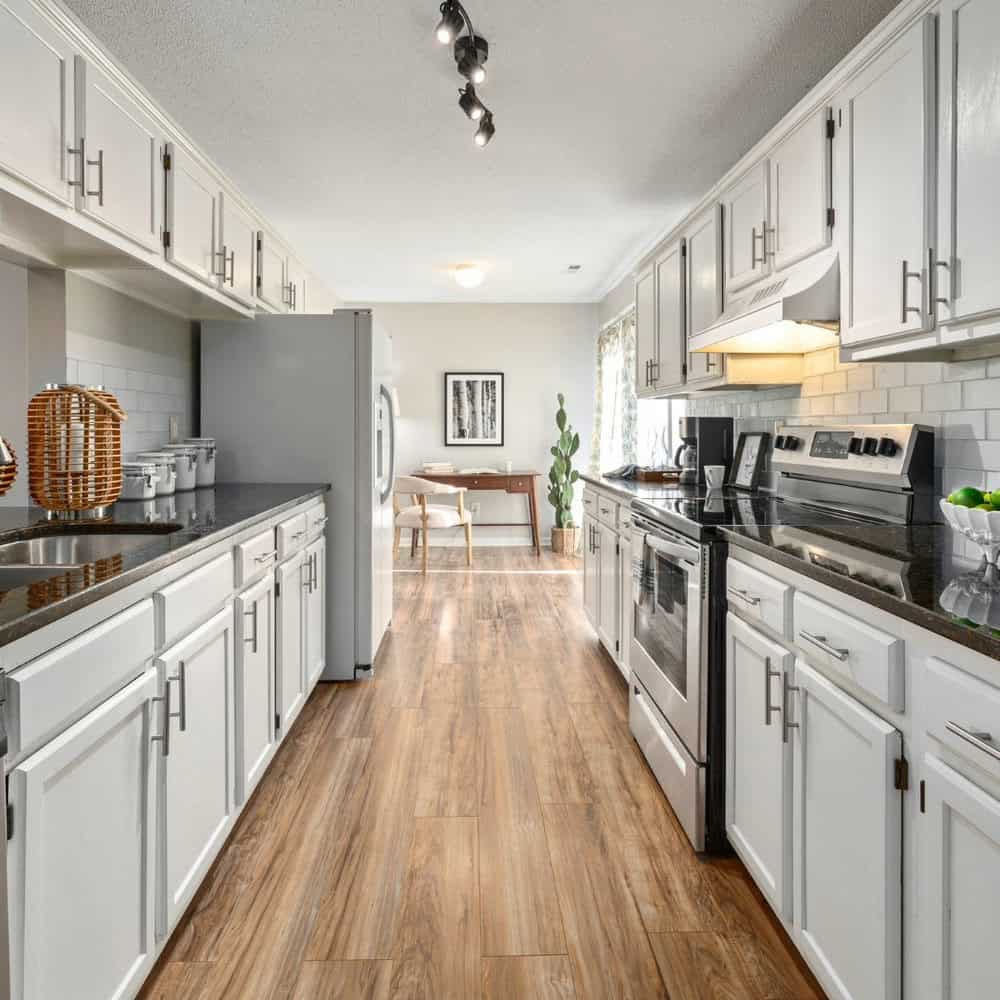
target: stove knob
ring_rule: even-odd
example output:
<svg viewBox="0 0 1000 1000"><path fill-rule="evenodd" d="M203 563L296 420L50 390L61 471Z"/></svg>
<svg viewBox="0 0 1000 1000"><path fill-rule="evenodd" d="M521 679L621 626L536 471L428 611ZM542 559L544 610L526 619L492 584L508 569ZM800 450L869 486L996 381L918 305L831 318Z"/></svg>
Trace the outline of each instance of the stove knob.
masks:
<svg viewBox="0 0 1000 1000"><path fill-rule="evenodd" d="M780 435L775 438L774 446L776 450L785 450L786 446L786 436Z"/></svg>
<svg viewBox="0 0 1000 1000"><path fill-rule="evenodd" d="M785 436L785 448L788 450L797 450L801 443L801 441L797 436L791 435Z"/></svg>
<svg viewBox="0 0 1000 1000"><path fill-rule="evenodd" d="M886 437L879 439L878 448L878 455L885 457L892 457L898 452L898 447L895 441Z"/></svg>
<svg viewBox="0 0 1000 1000"><path fill-rule="evenodd" d="M875 456L878 452L879 443L878 439L865 437L863 440L863 444L862 449L864 454L870 456Z"/></svg>
<svg viewBox="0 0 1000 1000"><path fill-rule="evenodd" d="M858 437L852 437L849 443L848 448L849 453L853 455L861 455L863 451L863 439Z"/></svg>

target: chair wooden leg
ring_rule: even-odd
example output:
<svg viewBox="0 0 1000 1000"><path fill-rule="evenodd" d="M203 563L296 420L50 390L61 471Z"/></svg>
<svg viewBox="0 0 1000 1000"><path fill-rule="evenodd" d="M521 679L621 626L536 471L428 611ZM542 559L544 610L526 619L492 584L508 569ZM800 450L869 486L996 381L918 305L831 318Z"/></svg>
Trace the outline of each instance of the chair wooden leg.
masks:
<svg viewBox="0 0 1000 1000"><path fill-rule="evenodd" d="M428 535L429 533L425 527L422 533L422 571L425 576L427 574L428 566Z"/></svg>
<svg viewBox="0 0 1000 1000"><path fill-rule="evenodd" d="M419 529L411 529L411 558L415 558L419 537Z"/></svg>
<svg viewBox="0 0 1000 1000"><path fill-rule="evenodd" d="M471 524L467 523L464 526L466 544L467 562L467 566L472 567L472 543Z"/></svg>
<svg viewBox="0 0 1000 1000"><path fill-rule="evenodd" d="M401 528L395 526L394 533L393 554L394 560L398 560L401 541Z"/></svg>

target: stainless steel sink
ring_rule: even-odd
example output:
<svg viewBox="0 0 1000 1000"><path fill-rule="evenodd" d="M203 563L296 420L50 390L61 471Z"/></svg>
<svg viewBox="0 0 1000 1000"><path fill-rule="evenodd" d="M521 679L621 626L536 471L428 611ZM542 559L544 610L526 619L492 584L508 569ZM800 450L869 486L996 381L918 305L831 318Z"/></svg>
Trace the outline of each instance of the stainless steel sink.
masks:
<svg viewBox="0 0 1000 1000"><path fill-rule="evenodd" d="M24 566L14 567L0 566L0 594L44 580L52 578L60 574L60 570L49 567L28 567ZM63 567L63 571L67 571L72 568Z"/></svg>
<svg viewBox="0 0 1000 1000"><path fill-rule="evenodd" d="M146 547L154 540L171 530L179 530L180 525L163 525L152 531L106 532L60 532L37 537L18 539L0 545L0 568L60 568L81 566Z"/></svg>

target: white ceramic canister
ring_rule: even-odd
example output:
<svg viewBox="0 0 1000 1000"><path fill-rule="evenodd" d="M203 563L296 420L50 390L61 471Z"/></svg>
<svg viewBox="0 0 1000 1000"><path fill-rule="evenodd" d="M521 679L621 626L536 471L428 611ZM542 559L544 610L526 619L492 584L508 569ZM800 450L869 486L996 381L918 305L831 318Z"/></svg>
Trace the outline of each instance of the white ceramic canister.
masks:
<svg viewBox="0 0 1000 1000"><path fill-rule="evenodd" d="M197 468L197 487L213 486L215 482L216 447L215 438L188 438L183 443L198 449Z"/></svg>
<svg viewBox="0 0 1000 1000"><path fill-rule="evenodd" d="M176 455L176 491L187 491L195 489L197 485L198 450L194 445L186 444L165 444L162 450Z"/></svg>
<svg viewBox="0 0 1000 1000"><path fill-rule="evenodd" d="M122 489L119 500L149 500L155 497L158 478L157 473L157 467L154 463L145 461L123 462Z"/></svg>
<svg viewBox="0 0 1000 1000"><path fill-rule="evenodd" d="M173 453L166 451L148 451L135 454L135 459L142 462L153 463L156 467L156 473L159 479L156 485L156 496L172 495L175 491L176 485L176 457Z"/></svg>

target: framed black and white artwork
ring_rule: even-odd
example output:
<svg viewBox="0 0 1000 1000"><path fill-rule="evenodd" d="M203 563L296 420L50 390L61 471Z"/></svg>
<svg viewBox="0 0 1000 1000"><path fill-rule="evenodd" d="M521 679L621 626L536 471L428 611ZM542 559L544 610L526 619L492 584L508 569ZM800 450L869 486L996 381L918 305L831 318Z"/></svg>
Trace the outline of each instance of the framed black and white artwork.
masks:
<svg viewBox="0 0 1000 1000"><path fill-rule="evenodd" d="M446 372L445 377L444 414L445 422L445 446L502 446L504 442L504 374L497 372Z"/></svg>

